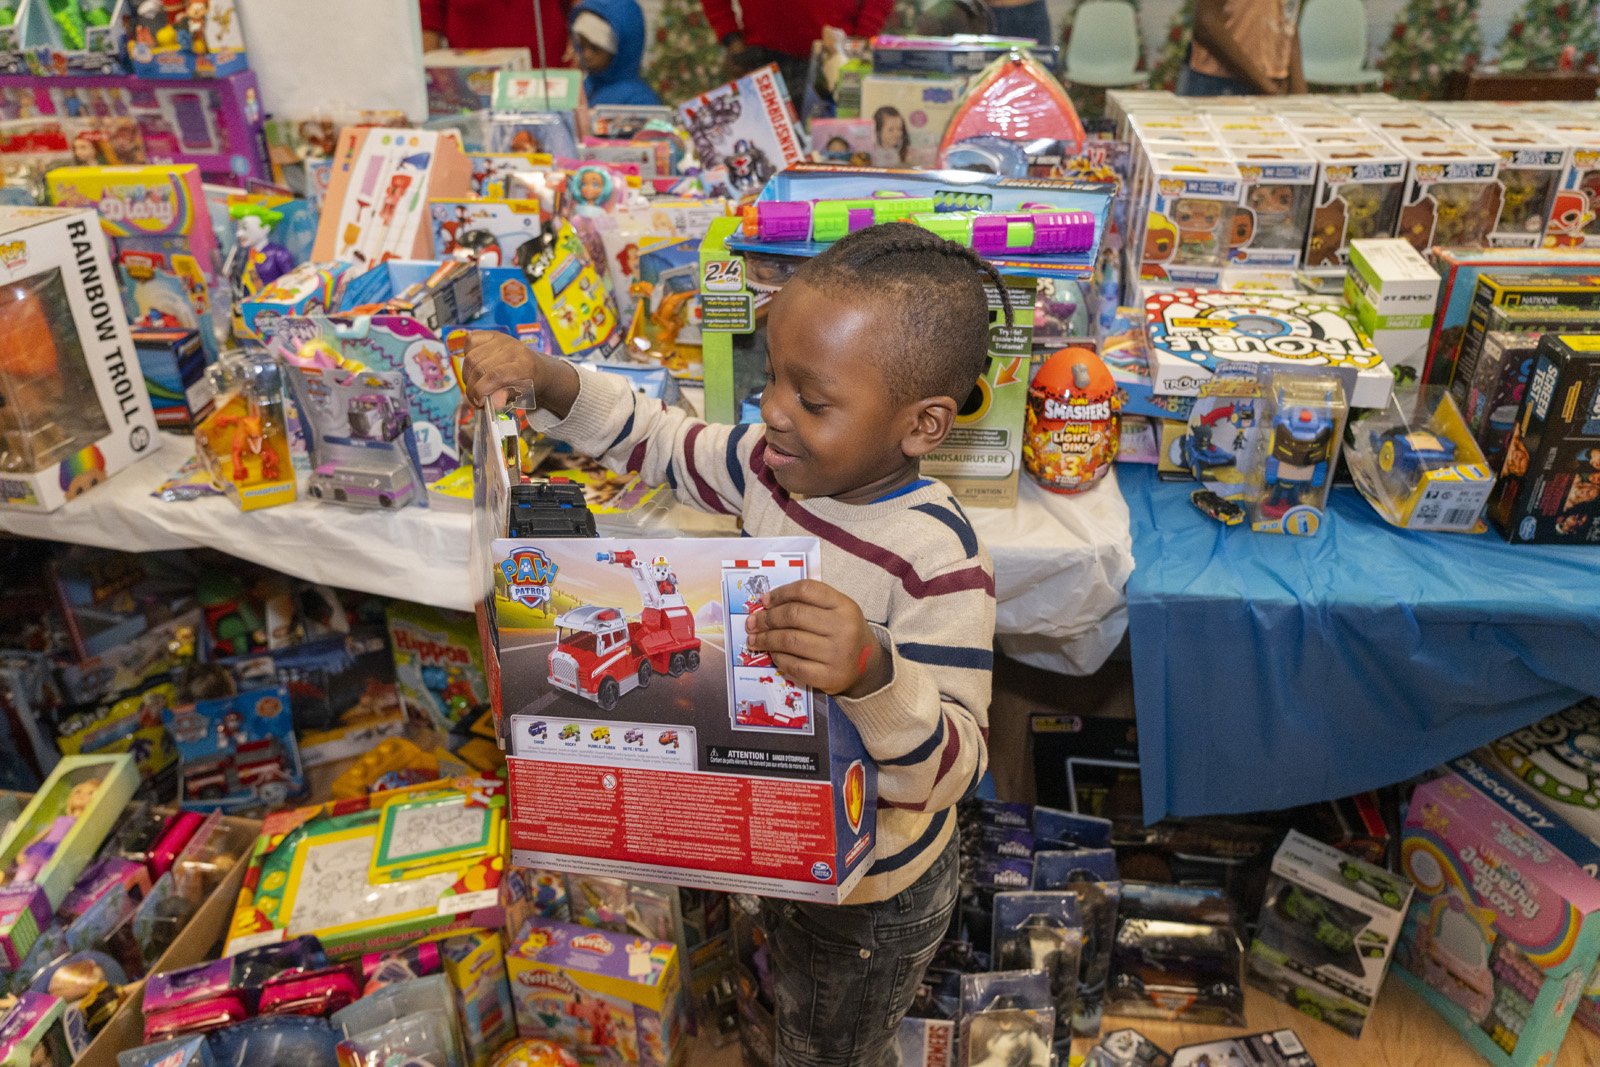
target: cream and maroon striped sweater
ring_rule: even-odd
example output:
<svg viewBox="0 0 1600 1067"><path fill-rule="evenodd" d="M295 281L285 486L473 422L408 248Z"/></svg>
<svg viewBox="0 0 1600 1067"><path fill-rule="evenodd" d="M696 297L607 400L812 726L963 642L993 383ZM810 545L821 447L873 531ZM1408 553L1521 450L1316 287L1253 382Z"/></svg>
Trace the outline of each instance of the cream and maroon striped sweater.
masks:
<svg viewBox="0 0 1600 1067"><path fill-rule="evenodd" d="M892 657L892 681L866 698L838 700L880 769L877 858L848 903L886 899L910 885L938 856L955 828L954 804L974 790L986 767L987 714L991 692L995 598L991 560L949 489L930 479L868 505L847 505L830 498L792 498L777 484L764 462L764 427L709 424L639 395L618 377L580 370L581 392L565 421L540 412L532 423L617 471L637 472L652 484L668 483L682 502L701 510L742 516L745 534L756 537L811 535L821 540L822 580L852 596Z"/></svg>

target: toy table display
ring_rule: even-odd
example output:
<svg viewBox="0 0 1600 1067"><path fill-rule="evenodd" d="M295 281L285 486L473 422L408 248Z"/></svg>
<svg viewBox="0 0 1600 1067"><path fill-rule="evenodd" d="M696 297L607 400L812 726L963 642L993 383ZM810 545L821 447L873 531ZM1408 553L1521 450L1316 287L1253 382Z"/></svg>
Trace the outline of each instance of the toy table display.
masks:
<svg viewBox="0 0 1600 1067"><path fill-rule="evenodd" d="M1425 533L1389 528L1351 488L1333 491L1323 532L1316 539L1259 537L1225 529L1192 507L1189 484L1160 484L1146 467L1118 472L1131 513L1136 567L1126 586L1146 817L1274 810L1355 793L1405 779L1600 690L1600 591L1593 550L1570 546L1508 546L1499 537Z"/></svg>
<svg viewBox="0 0 1600 1067"><path fill-rule="evenodd" d="M272 814L265 821L240 894L226 946L227 954L305 934L316 934L332 956L351 957L404 938L413 939L461 929L499 927L504 919L498 893L505 862L505 799L503 782L478 779L456 779Z"/></svg>

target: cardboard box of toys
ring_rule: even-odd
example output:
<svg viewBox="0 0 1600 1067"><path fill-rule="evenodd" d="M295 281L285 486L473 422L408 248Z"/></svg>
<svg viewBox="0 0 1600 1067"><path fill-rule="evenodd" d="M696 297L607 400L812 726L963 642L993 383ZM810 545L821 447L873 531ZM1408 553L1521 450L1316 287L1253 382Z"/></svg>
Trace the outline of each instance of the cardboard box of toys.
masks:
<svg viewBox="0 0 1600 1067"><path fill-rule="evenodd" d="M198 330L209 360L215 359L227 309L216 304L223 285L221 258L198 168L192 165L150 165L119 167L72 167L56 169L47 176L52 201L63 206L96 208L112 245L130 325L139 328Z"/></svg>
<svg viewBox="0 0 1600 1067"><path fill-rule="evenodd" d="M554 921L536 921L526 926L506 957L519 1031L524 1036L546 1039L576 1051L580 1062L587 1065L612 1064L665 1067L681 1056L685 1035L680 963L676 946Z"/></svg>
<svg viewBox="0 0 1600 1067"><path fill-rule="evenodd" d="M1455 1027L1488 1062L1503 1067L1529 1067L1554 1061L1600 953L1600 883L1454 772L1420 786L1413 795L1404 830L1400 867L1416 886L1396 954L1397 974Z"/></svg>
<svg viewBox="0 0 1600 1067"><path fill-rule="evenodd" d="M499 889L505 865L505 785L492 779L457 778L270 814L264 822L238 897L223 953L229 955L305 933L317 934L330 956L346 959L426 937L463 930L500 928L504 918Z"/></svg>
<svg viewBox="0 0 1600 1067"><path fill-rule="evenodd" d="M89 861L115 826L140 781L132 755L63 757L12 825L0 837L0 867L5 873L5 884L0 887L0 962L13 969L20 964Z"/></svg>
<svg viewBox="0 0 1600 1067"><path fill-rule="evenodd" d="M0 445L0 506L50 512L157 448L155 418L145 389L98 218L86 209L0 208L0 281L9 298L0 313Z"/></svg>
<svg viewBox="0 0 1600 1067"><path fill-rule="evenodd" d="M1528 376L1528 384L1508 446L1500 479L1490 497L1489 520L1511 543L1600 543L1600 337L1544 335Z"/></svg>
<svg viewBox="0 0 1600 1067"><path fill-rule="evenodd" d="M1413 888L1404 879L1292 830L1273 859L1266 900L1249 953L1249 970L1256 983L1301 1012L1359 1038L1382 983Z"/></svg>

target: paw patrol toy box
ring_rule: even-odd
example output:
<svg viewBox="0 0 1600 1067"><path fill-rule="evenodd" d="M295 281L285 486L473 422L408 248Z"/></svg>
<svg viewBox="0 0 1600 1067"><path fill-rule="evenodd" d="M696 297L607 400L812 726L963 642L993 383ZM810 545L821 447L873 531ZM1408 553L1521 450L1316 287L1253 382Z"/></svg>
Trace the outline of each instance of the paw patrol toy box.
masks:
<svg viewBox="0 0 1600 1067"><path fill-rule="evenodd" d="M587 511L554 505L543 535L518 536L540 506L537 485L508 485L505 463L491 459L515 433L515 420L483 417L476 428L480 506L476 508L472 568L480 578L479 620L495 718L509 769L510 843L513 864L837 904L845 898L875 858L876 769L853 725L827 697L788 680L765 652L746 647L746 622L769 591L798 580L823 578L816 538L595 538Z"/></svg>
<svg viewBox="0 0 1600 1067"><path fill-rule="evenodd" d="M669 942L653 942L629 935L553 921L534 921L520 932L506 960L520 1035L549 1040L576 1051L580 1063L600 1067L623 1065L662 1067L680 1060L685 1029L680 965L676 946Z"/></svg>
<svg viewBox="0 0 1600 1067"><path fill-rule="evenodd" d="M0 507L52 511L158 448L156 423L98 220L92 211L76 209L0 207L0 322Z"/></svg>
<svg viewBox="0 0 1600 1067"><path fill-rule="evenodd" d="M1412 797L1401 845L1401 869L1416 886L1397 953L1397 973L1458 1030L1487 1061L1501 1067L1531 1067L1553 1063L1600 953L1600 884L1513 814L1454 773L1422 784Z"/></svg>

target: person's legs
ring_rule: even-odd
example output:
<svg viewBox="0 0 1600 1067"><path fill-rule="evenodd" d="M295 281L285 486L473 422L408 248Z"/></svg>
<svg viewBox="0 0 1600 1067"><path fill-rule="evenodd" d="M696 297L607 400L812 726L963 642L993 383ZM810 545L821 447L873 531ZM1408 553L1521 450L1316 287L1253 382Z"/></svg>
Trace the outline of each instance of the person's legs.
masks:
<svg viewBox="0 0 1600 1067"><path fill-rule="evenodd" d="M996 34L1008 37L1031 38L1045 48L1054 44L1046 0L1034 0L1034 2L1012 7L990 6Z"/></svg>
<svg viewBox="0 0 1600 1067"><path fill-rule="evenodd" d="M777 999L777 1067L895 1067L898 1061L896 1033L936 950L947 931L958 897L958 845L954 836L945 851L914 884L890 900L864 905L831 906L782 901L763 901L763 916L772 957Z"/></svg>
<svg viewBox="0 0 1600 1067"><path fill-rule="evenodd" d="M1213 75L1197 71L1191 66L1186 58L1179 72L1176 88L1177 95L1203 97L1256 95L1259 91L1249 83L1237 79Z"/></svg>

